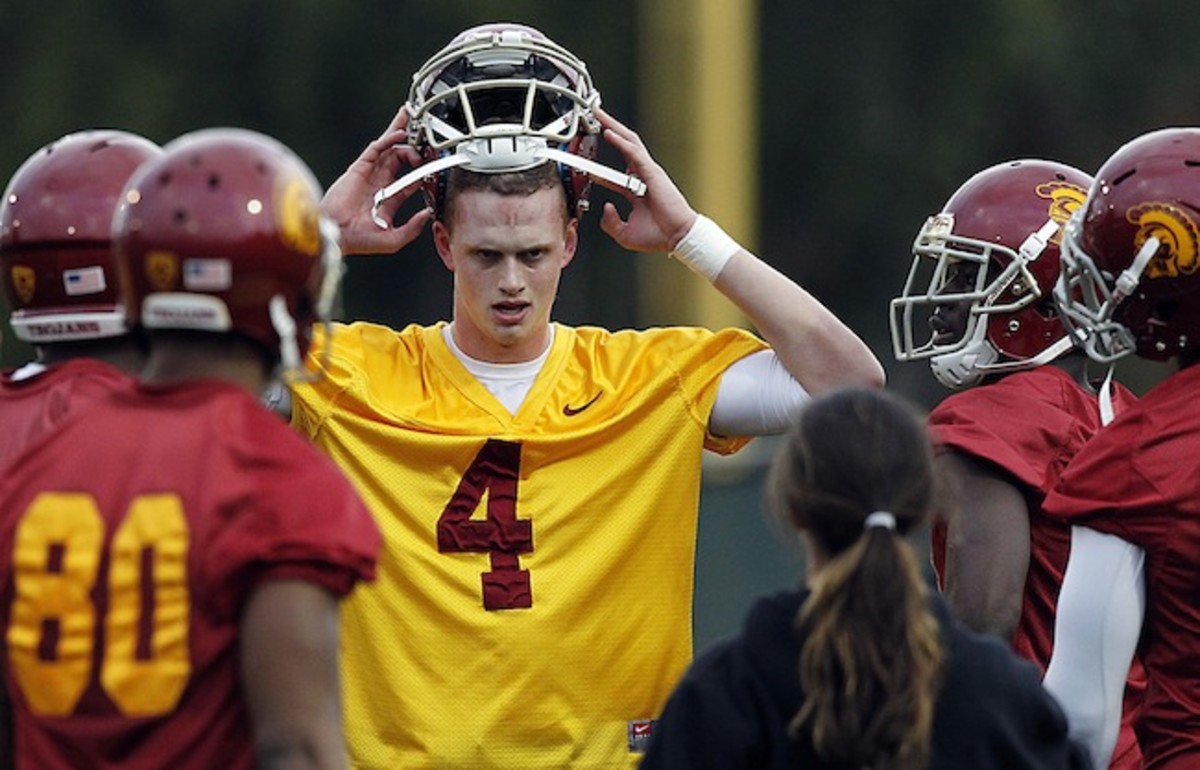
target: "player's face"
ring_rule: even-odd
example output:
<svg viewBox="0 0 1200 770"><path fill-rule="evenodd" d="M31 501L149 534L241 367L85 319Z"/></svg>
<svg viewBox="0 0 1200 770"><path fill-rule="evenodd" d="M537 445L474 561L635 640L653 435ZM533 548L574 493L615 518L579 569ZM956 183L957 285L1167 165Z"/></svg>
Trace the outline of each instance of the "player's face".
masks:
<svg viewBox="0 0 1200 770"><path fill-rule="evenodd" d="M484 190L465 190L456 197L450 224L436 223L434 229L435 243L442 260L454 274L454 334L457 345L470 357L499 364L529 361L543 353L549 341L549 321L562 270L573 258L577 243L576 220L566 221L564 191L556 187L541 189L531 195L506 195Z"/></svg>
<svg viewBox="0 0 1200 770"><path fill-rule="evenodd" d="M952 344L961 339L966 330L972 304L970 300L942 303L936 305L929 319L929 325L933 334L933 342L939 346ZM956 261L947 268L946 283L938 290L939 295L956 294L973 291L979 267L978 262Z"/></svg>

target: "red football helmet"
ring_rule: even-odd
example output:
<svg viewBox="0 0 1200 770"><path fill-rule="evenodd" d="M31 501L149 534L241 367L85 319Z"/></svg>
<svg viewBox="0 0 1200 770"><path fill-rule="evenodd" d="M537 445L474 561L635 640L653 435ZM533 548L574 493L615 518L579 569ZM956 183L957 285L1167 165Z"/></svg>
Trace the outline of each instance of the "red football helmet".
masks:
<svg viewBox="0 0 1200 770"><path fill-rule="evenodd" d="M1053 306L1050 295L1059 273L1059 247L1063 225L1084 200L1091 178L1076 168L1045 160L1017 160L989 167L972 176L950 197L939 214L929 218L919 232L913 246L913 261L901 296L891 300L891 329L895 357L901 361L929 359L934 375L949 388L973 386L988 375L1034 368L1072 349L1071 341ZM960 329L939 320L940 314L961 319Z"/></svg>
<svg viewBox="0 0 1200 770"><path fill-rule="evenodd" d="M141 323L148 329L186 329L222 333L239 332L277 353L288 374L297 371L310 342L312 321L328 321L343 268L334 226L320 214L321 189L311 171L293 152L272 138L245 129L213 128L187 134L166 145L163 157L143 167L130 181L112 227L116 255L129 270L134 302L141 307Z"/></svg>
<svg viewBox="0 0 1200 770"><path fill-rule="evenodd" d="M106 338L127 334L137 317L125 308L121 276L117 270L110 250L111 224L124 185L138 167L161 154L161 148L146 138L119 130L90 130L69 134L39 149L16 170L0 202L0 268L3 272L3 295L11 313L10 321L17 338L35 344Z"/></svg>
<svg viewBox="0 0 1200 770"><path fill-rule="evenodd" d="M1123 145L1102 165L1089 192L1087 203L1069 222L1064 240L1062 276L1054 291L1065 325L1086 335L1085 350L1095 361L1110 362L1131 352L1148 359L1165 360L1200 344L1200 128L1167 128L1145 134Z"/></svg>
<svg viewBox="0 0 1200 770"><path fill-rule="evenodd" d="M601 128L594 111L601 101L583 61L536 29L515 23L480 24L461 33L420 68L413 78L406 105L410 114L409 141L427 161L375 195L375 206L420 180L429 206L440 216L447 169L456 166L483 173L519 171L549 161L557 163L566 189L569 209L578 215L587 209L591 178L644 195L644 182L595 162ZM376 214L380 227L390 226Z"/></svg>

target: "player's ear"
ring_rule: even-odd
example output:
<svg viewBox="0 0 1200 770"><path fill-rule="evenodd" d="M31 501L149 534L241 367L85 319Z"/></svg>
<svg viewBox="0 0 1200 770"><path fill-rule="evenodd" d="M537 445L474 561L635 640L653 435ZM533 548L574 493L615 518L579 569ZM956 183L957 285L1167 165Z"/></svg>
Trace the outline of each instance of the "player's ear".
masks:
<svg viewBox="0 0 1200 770"><path fill-rule="evenodd" d="M450 245L450 233L444 222L439 219L433 222L433 236L435 247L441 260L448 270L453 272L455 268L453 255Z"/></svg>
<svg viewBox="0 0 1200 770"><path fill-rule="evenodd" d="M565 268L573 259L577 250L578 242L578 218L571 218L567 224L564 233L564 254L561 266Z"/></svg>

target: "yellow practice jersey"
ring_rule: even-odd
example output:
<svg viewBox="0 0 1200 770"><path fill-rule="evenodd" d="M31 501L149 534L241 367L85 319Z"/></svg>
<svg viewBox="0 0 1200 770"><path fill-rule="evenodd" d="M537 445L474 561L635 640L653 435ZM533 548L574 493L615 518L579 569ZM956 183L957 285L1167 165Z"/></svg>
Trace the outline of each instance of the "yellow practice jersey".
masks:
<svg viewBox="0 0 1200 770"><path fill-rule="evenodd" d="M615 332L557 325L552 350L519 411L511 415L456 359L443 339L443 324L402 330L361 323L337 326L324 379L293 389L293 422L349 474L378 520L385 541L375 584L360 586L342 605L344 704L352 763L357 768L503 768L515 770L635 767L654 719L692 656L691 613L702 448L732 453L746 440L714 437L706 429L721 375L733 362L765 346L748 332L674 328ZM324 342L318 339L312 360L318 362Z"/></svg>

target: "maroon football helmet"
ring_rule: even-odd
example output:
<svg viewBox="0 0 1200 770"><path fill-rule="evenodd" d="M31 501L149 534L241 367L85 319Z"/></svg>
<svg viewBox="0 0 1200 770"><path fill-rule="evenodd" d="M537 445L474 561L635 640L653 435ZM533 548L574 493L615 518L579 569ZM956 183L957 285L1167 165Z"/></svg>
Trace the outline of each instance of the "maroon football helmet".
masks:
<svg viewBox="0 0 1200 770"><path fill-rule="evenodd" d="M1062 277L1054 292L1065 324L1086 334L1085 350L1096 361L1108 362L1132 352L1146 359L1165 360L1200 344L1200 128L1167 128L1144 134L1121 147L1100 167L1086 204L1068 223L1063 250Z"/></svg>
<svg viewBox="0 0 1200 770"><path fill-rule="evenodd" d="M1052 161L1028 159L1002 163L980 171L962 184L942 207L942 211L926 220L914 243L912 264L902 295L891 302L891 328L895 357L900 361L930 359L932 371L942 384L955 389L975 385L987 375L1033 368L1069 351L1072 345L1050 297L1059 272L1059 245L1064 223L1083 202L1091 178L1076 168ZM930 324L933 316L955 306L962 328L931 333Z"/></svg>
<svg viewBox="0 0 1200 770"><path fill-rule="evenodd" d="M583 61L533 27L512 23L493 23L473 27L459 34L415 73L406 104L410 114L409 141L427 161L375 195L375 206L420 180L428 204L440 218L447 170L456 166L483 173L519 171L550 161L556 163L566 191L569 210L577 216L587 209L591 179L641 195L646 191L642 181L595 162L601 128L594 111L601 101ZM389 226L376 215L376 221L383 227Z"/></svg>
<svg viewBox="0 0 1200 770"><path fill-rule="evenodd" d="M146 138L120 130L90 130L69 134L39 149L16 170L0 202L0 266L4 299L10 311L10 322L17 338L35 344L108 338L127 334L136 319L125 307L122 284L110 247L112 218L126 182L140 165L161 155L161 148Z"/></svg>
<svg viewBox="0 0 1200 770"><path fill-rule="evenodd" d="M215 128L188 133L166 145L163 157L143 167L130 181L112 227L116 255L129 269L134 300L141 308L141 323L148 329L181 329L244 334L278 355L288 372L297 370L310 342L312 321L328 321L343 267L334 226L320 214L321 189L309 168L293 152L270 137L245 129Z"/></svg>

